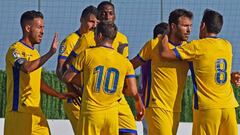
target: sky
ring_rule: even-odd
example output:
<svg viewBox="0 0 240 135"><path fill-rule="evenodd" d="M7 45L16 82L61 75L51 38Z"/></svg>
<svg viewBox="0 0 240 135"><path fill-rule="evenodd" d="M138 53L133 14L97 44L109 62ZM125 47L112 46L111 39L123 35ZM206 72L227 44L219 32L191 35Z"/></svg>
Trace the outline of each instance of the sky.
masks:
<svg viewBox="0 0 240 135"><path fill-rule="evenodd" d="M240 65L239 61L240 57L239 51L240 35L240 29L239 25L240 19L240 14L239 10L240 0L202 0L198 1L194 0L132 0L111 0L116 9L116 23L120 31L128 37L129 43L129 58L132 58L137 55L144 43L153 37L153 30L154 26L162 21L168 22L168 17L170 12L177 8L184 8L193 12L194 16L193 21L193 27L190 40L197 39L198 37L200 21L204 10L207 8L219 11L224 17L224 24L220 37L227 39L233 44L233 71L240 70ZM51 0L47 1L39 0L0 0L0 63L0 69L5 69L5 57L8 47L13 43L21 38L22 36L19 19L22 13L28 10L39 10L44 13L45 27L45 32L42 43L36 46L40 51L41 55L45 54L50 47L54 32L58 32L60 41L70 33L78 29L80 25L79 18L82 11L86 6L91 5L97 6L102 1L96 0ZM56 67L57 53L43 66L47 70L55 70Z"/></svg>

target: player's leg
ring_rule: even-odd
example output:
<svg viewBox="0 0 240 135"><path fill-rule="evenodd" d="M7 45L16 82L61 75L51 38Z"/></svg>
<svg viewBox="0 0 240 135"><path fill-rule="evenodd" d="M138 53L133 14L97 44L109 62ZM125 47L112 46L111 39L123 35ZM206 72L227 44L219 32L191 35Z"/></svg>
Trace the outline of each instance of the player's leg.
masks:
<svg viewBox="0 0 240 135"><path fill-rule="evenodd" d="M198 110L194 110L193 113L193 122L192 131L192 135L197 135L199 131L199 126L198 128L199 123L199 119L198 121L199 117L199 113L198 115L199 111Z"/></svg>
<svg viewBox="0 0 240 135"><path fill-rule="evenodd" d="M173 121L172 125L173 123L172 130L172 134L175 135L177 134L177 132L180 120L180 112L173 112L173 118L172 116L173 120Z"/></svg>
<svg viewBox="0 0 240 135"><path fill-rule="evenodd" d="M221 123L222 112L221 109L211 109L207 110L197 110L197 113L194 113L194 117L197 117L197 121L193 121L196 122L198 123L194 123L194 124L197 129L194 133L196 134L194 135L218 135L220 123ZM195 109L194 111L196 111Z"/></svg>
<svg viewBox="0 0 240 135"><path fill-rule="evenodd" d="M151 135L172 135L172 132L176 130L178 125L179 124L173 125L173 112L168 111L161 108L148 108L147 107L145 116L148 126L148 134ZM175 128L173 131L173 127Z"/></svg>
<svg viewBox="0 0 240 135"><path fill-rule="evenodd" d="M52 134L50 132L50 130L47 120L42 111L40 112L32 115L32 134L30 135L48 135Z"/></svg>
<svg viewBox="0 0 240 135"><path fill-rule="evenodd" d="M237 122L235 108L231 108L227 109L222 109L222 119L221 124L219 130L219 135L238 135L238 131Z"/></svg>
<svg viewBox="0 0 240 135"><path fill-rule="evenodd" d="M76 135L100 135L101 133L101 128L104 124L105 118L104 120L105 116L103 111L103 113L101 112L89 112L89 111L87 112L81 111L81 114L78 122L77 133Z"/></svg>
<svg viewBox="0 0 240 135"><path fill-rule="evenodd" d="M118 115L118 110L117 106L115 109L114 107L110 109L107 111L103 111L105 112L104 116L105 114L105 120L104 125L102 125L101 135L117 135L119 134L119 130Z"/></svg>
<svg viewBox="0 0 240 135"><path fill-rule="evenodd" d="M70 121L71 124L74 132L76 135L77 125L80 115L80 106L78 105L73 104L71 100L67 99L69 100L64 100L63 105L63 106L65 113Z"/></svg>
<svg viewBox="0 0 240 135"><path fill-rule="evenodd" d="M134 117L130 108L124 96L122 96L122 98L119 102L119 117L118 115L119 119L119 134L122 135L135 135L137 134L136 123Z"/></svg>

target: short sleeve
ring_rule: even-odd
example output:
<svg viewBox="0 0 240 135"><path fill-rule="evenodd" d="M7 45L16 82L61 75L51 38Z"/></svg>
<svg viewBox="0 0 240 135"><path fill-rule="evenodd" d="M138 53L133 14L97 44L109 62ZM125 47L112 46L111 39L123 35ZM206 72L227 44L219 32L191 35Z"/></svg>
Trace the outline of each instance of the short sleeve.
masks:
<svg viewBox="0 0 240 135"><path fill-rule="evenodd" d="M84 51L80 53L73 61L71 65L71 68L74 72L79 73L83 70L83 68L86 56L86 51Z"/></svg>
<svg viewBox="0 0 240 135"><path fill-rule="evenodd" d="M71 51L71 55L75 56L75 57L81 53L83 51L88 48L88 43L87 39L85 35L84 35L80 38L79 39L76 44L72 52Z"/></svg>
<svg viewBox="0 0 240 135"><path fill-rule="evenodd" d="M66 59L70 54L74 47L76 43L76 42L71 41L67 39L64 39L61 44L59 50L59 54L58 59Z"/></svg>
<svg viewBox="0 0 240 135"><path fill-rule="evenodd" d="M151 40L146 43L145 44L138 54L137 56L141 61L145 62L151 59L152 49L153 51L152 47L151 42Z"/></svg>
<svg viewBox="0 0 240 135"><path fill-rule="evenodd" d="M196 42L192 41L192 42L179 46L178 46L175 48L173 50L176 55L177 58L184 60L191 60L195 58L197 54L196 44L197 46Z"/></svg>
<svg viewBox="0 0 240 135"><path fill-rule="evenodd" d="M126 78L132 78L135 77L133 78L137 77L135 75L135 71L131 63L130 62L129 60L127 63L127 71Z"/></svg>
<svg viewBox="0 0 240 135"><path fill-rule="evenodd" d="M119 43L119 47L118 45L117 51L125 57L128 58L129 54L128 49L129 51L128 46L128 41L126 36L124 34L121 38L121 41Z"/></svg>
<svg viewBox="0 0 240 135"><path fill-rule="evenodd" d="M27 60L25 54L24 56L25 52L23 50L16 48L12 47L10 48L9 49L7 55L7 59L6 57L7 61L9 61L14 67L19 68L20 68L21 65Z"/></svg>

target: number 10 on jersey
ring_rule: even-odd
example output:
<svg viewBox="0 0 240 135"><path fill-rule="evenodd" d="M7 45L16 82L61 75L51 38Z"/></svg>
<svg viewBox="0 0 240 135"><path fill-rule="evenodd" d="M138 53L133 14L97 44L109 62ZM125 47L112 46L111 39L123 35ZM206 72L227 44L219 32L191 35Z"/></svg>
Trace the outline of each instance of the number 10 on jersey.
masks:
<svg viewBox="0 0 240 135"><path fill-rule="evenodd" d="M112 94L116 92L118 84L119 76L119 71L115 68L108 68L104 73L104 66L98 66L94 69L95 77L95 90L96 92L100 92L101 86L103 90L106 94Z"/></svg>

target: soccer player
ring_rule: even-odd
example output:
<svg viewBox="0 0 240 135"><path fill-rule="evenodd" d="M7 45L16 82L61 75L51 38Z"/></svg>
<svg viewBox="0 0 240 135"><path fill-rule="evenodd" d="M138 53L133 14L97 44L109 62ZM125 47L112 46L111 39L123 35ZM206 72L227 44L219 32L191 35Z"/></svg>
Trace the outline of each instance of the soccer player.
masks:
<svg viewBox="0 0 240 135"><path fill-rule="evenodd" d="M131 62L134 68L136 68L143 64L147 61L150 61L150 70L148 74L149 78L146 92L144 98L144 102L146 107L146 111L145 118L147 123L149 135L176 135L180 119L181 106L182 96L186 81L188 69L189 69L188 63L183 61L175 61L171 62L167 60L163 59L159 57L159 50L158 43L162 36L147 41L137 56L132 59ZM176 9L170 13L168 22L169 28L169 34L170 39L167 45L171 48L185 44L188 39L192 26L192 19L193 15L191 12L184 9Z"/></svg>
<svg viewBox="0 0 240 135"><path fill-rule="evenodd" d="M238 105L238 104L234 96L233 90L230 81L231 75L230 77L232 62L232 47L231 43L227 40L222 38L217 37L221 30L223 23L223 16L219 13L213 10L205 9L203 17L201 23L200 29L199 40L194 40L187 44L182 46L177 47L172 50L167 46L167 36L163 38L162 43L160 46L160 55L165 58L170 59L176 60L178 59L192 61L191 68L194 87L194 101L193 124L193 135L237 135L238 133L237 123L235 109Z"/></svg>
<svg viewBox="0 0 240 135"><path fill-rule="evenodd" d="M71 67L65 73L63 77L65 81L69 82L81 71L83 71L84 77L84 90L82 99L80 120L79 121L79 126L77 135L86 135L90 134L99 135L116 135L119 133L118 129L118 109L119 101L122 97L122 92L125 79L126 77L127 86L128 88L124 91L127 95L134 96L136 103L137 113L143 113L144 109L141 104L141 100L137 93L137 89L135 75L134 70L131 64L128 59L124 57L113 49L112 46L113 41L117 33L117 29L116 25L110 22L105 22L101 21L97 26L95 33L95 39L97 46L93 48L87 49L79 54L73 62Z"/></svg>
<svg viewBox="0 0 240 135"><path fill-rule="evenodd" d="M130 108L123 94L122 97L119 103L120 104L119 109L119 133L122 134L134 135L137 134L136 125L136 123L134 117ZM71 61L81 52L88 48L96 46L96 43L94 39L94 32L90 31L84 35L79 40L71 54L68 58L65 63L66 66ZM97 8L98 10L98 18L100 22L103 21L107 21L114 22L116 17L115 16L115 8L113 4L108 1L104 1L99 4ZM125 35L118 31L116 37L112 43L112 47L125 57L128 57L128 43L127 38Z"/></svg>
<svg viewBox="0 0 240 135"><path fill-rule="evenodd" d="M49 135L50 132L47 121L40 107L40 90L45 93L49 95L57 97L60 99L65 99L68 94L63 94L56 91L50 87L41 79L41 75L42 65L55 53L57 49L58 36L56 33L49 51L44 55L40 57L38 51L34 48L35 44L40 44L44 33L44 26L43 13L33 10L24 12L21 17L21 25L23 33L23 37L18 41L12 44L9 48L6 55L6 61L7 83L7 100L5 121L4 130L4 135Z"/></svg>
<svg viewBox="0 0 240 135"><path fill-rule="evenodd" d="M93 6L87 6L82 12L82 14L80 20L81 24L79 29L69 35L62 41L59 52L58 61L56 72L59 79L62 79L62 71L63 65L65 61L70 54L74 47L77 42L82 35L92 30L96 27L98 21L97 18L97 8ZM74 133L76 133L76 128L80 113L80 107L78 104L74 104L73 101L73 99L69 98L68 100L64 100L63 105L64 110L71 123ZM67 91L70 91L75 87L70 85L72 84L67 84L70 89L72 89Z"/></svg>
<svg viewBox="0 0 240 135"><path fill-rule="evenodd" d="M151 62L150 60L145 62L143 62L145 63L141 65L141 91L138 92L140 93L142 100L146 99L143 97L147 95L146 94L150 77L150 75L151 69L150 71L151 66ZM153 39L154 39L161 35L167 34L169 32L169 28L167 23L163 22L158 24L154 27L153 32ZM143 130L145 135L147 135L147 128L148 130L147 125L145 120L144 118L142 122L143 124Z"/></svg>

